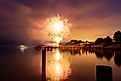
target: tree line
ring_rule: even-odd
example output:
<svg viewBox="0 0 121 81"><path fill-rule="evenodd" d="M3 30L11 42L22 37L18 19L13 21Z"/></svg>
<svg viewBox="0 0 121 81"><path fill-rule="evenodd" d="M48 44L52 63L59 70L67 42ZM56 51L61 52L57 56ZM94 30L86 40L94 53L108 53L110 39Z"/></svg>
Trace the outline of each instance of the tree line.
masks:
<svg viewBox="0 0 121 81"><path fill-rule="evenodd" d="M108 36L105 38L97 38L95 42L95 44L102 44L111 45L115 43L116 44L121 44L121 31L116 31L113 36L113 40L110 36Z"/></svg>

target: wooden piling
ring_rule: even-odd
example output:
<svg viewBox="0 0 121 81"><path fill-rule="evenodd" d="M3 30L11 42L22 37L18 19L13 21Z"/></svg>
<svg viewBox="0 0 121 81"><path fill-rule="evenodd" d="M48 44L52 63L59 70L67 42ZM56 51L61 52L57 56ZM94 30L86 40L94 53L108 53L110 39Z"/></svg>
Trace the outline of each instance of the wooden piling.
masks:
<svg viewBox="0 0 121 81"><path fill-rule="evenodd" d="M42 51L42 81L46 81L46 48L43 48Z"/></svg>

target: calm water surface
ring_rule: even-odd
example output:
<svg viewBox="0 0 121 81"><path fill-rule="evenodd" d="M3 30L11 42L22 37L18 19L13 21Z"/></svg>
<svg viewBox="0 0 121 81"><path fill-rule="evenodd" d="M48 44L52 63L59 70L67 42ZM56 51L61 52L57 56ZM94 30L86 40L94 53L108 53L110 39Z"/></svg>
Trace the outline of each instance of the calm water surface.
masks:
<svg viewBox="0 0 121 81"><path fill-rule="evenodd" d="M106 49L107 50L95 49L96 50L88 49L90 50L82 49L70 49L72 50L66 49L52 49L54 50L46 51L47 55L46 58L46 77L47 81L101 81L100 79L100 75L103 79L103 77L107 78L104 80L109 81L121 81L121 76L120 78L121 72L121 50L119 50L115 51ZM41 50L39 51L37 51L33 49L26 50L12 49L0 49L0 81L42 81L42 57ZM109 66L109 68L105 68L104 66Z"/></svg>

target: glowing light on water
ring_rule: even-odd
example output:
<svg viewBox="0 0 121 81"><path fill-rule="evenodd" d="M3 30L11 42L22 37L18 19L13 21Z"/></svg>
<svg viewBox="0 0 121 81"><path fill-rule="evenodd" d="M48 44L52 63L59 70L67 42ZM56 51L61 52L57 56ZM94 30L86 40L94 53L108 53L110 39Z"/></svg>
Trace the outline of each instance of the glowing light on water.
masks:
<svg viewBox="0 0 121 81"><path fill-rule="evenodd" d="M60 64L56 64L55 69L56 74L58 74L63 73L61 71L62 69Z"/></svg>
<svg viewBox="0 0 121 81"><path fill-rule="evenodd" d="M66 37L69 33L69 28L71 25L68 20L68 19L62 17L58 15L56 16L52 16L54 17L47 18L47 20L45 24L46 24L47 30L49 32L49 36L52 40L58 44L65 38L66 38Z"/></svg>
<svg viewBox="0 0 121 81"><path fill-rule="evenodd" d="M46 72L48 73L46 73L47 75L48 81L62 81L68 78L69 76L70 74L71 76L71 71L70 64L68 58L68 57L62 55L58 49L56 49L54 53L53 52L52 56L48 57Z"/></svg>
<svg viewBox="0 0 121 81"><path fill-rule="evenodd" d="M62 59L61 58L61 55L58 49L55 55L55 59L58 60Z"/></svg>

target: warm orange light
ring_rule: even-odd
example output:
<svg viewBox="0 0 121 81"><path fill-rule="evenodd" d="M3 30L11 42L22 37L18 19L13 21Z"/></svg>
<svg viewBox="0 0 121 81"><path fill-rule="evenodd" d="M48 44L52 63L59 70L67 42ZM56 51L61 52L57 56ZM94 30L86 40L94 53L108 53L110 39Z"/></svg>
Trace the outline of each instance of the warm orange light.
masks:
<svg viewBox="0 0 121 81"><path fill-rule="evenodd" d="M47 28L47 30L49 33L50 38L52 38L54 42L56 42L58 45L63 39L64 38L69 34L69 29L70 25L68 21L68 19L64 18L60 17L62 16L56 15L58 16L55 16L48 18L45 24L46 24Z"/></svg>
<svg viewBox="0 0 121 81"><path fill-rule="evenodd" d="M59 75L61 74L62 75L61 73L64 73L62 71L63 69L61 65L62 64L58 64L58 62L55 66L55 73Z"/></svg>
<svg viewBox="0 0 121 81"><path fill-rule="evenodd" d="M71 70L69 61L67 57L62 55L58 49L56 49L52 56L50 57L52 58L48 58L47 65L48 66L46 72L47 70L47 77L49 80L50 81L63 81L68 78L71 73Z"/></svg>
<svg viewBox="0 0 121 81"><path fill-rule="evenodd" d="M60 60L61 59L61 55L58 49L55 54L55 58L56 60Z"/></svg>
<svg viewBox="0 0 121 81"><path fill-rule="evenodd" d="M54 32L59 33L63 30L63 29L64 24L63 21L59 20L55 20L52 25Z"/></svg>
<svg viewBox="0 0 121 81"><path fill-rule="evenodd" d="M62 39L61 37L57 36L55 38L54 36L54 41L59 44Z"/></svg>

